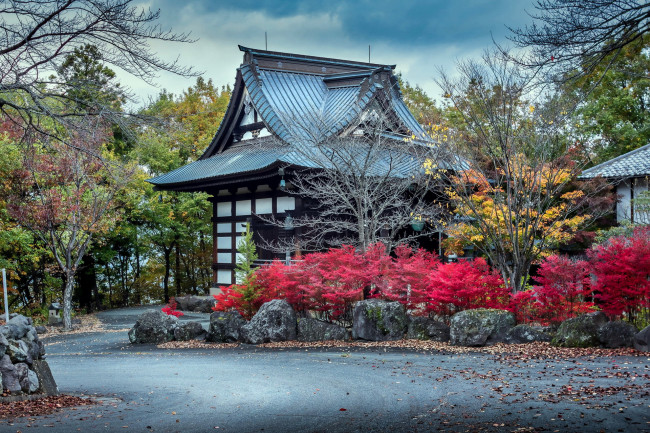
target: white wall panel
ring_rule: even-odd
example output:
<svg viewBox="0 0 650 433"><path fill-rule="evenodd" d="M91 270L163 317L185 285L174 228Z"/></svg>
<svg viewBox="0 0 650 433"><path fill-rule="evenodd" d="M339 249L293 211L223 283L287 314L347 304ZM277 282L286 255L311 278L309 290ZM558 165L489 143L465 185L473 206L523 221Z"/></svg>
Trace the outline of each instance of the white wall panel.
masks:
<svg viewBox="0 0 650 433"><path fill-rule="evenodd" d="M277 200L277 212L279 213L283 213L283 212L295 210L295 197L278 197Z"/></svg>

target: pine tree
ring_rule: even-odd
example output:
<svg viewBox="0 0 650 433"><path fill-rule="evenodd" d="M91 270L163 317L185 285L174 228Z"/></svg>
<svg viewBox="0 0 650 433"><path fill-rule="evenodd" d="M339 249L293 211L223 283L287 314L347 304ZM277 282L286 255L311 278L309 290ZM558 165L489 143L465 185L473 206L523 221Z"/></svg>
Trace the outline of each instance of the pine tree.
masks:
<svg viewBox="0 0 650 433"><path fill-rule="evenodd" d="M250 224L247 222L246 230L243 234L243 237L238 244L237 247L238 254L236 262L237 265L235 270L236 280L238 284L247 285L249 284L254 272L254 263L258 258L256 250L256 246L253 240L253 233L250 229Z"/></svg>

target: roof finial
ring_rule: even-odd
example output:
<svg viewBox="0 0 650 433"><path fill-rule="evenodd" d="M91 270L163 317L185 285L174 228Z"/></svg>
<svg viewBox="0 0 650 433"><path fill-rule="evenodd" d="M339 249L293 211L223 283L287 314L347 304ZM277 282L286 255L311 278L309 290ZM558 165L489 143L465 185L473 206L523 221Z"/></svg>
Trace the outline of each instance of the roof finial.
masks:
<svg viewBox="0 0 650 433"><path fill-rule="evenodd" d="M371 63L370 59L371 57L371 47L369 43L368 52L368 63Z"/></svg>
<svg viewBox="0 0 650 433"><path fill-rule="evenodd" d="M268 51L268 44L267 33L265 30L265 50Z"/></svg>

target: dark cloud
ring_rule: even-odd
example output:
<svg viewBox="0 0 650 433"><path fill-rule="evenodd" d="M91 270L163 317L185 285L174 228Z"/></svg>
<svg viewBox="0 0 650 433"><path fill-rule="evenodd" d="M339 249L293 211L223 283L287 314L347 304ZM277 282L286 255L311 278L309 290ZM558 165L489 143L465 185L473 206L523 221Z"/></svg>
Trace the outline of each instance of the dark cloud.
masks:
<svg viewBox="0 0 650 433"><path fill-rule="evenodd" d="M203 0L197 1L193 5L207 13L223 11L254 12L263 13L272 18L281 18L304 15L329 14L341 22L344 34L351 39L370 43L389 42L394 44L417 45L447 44L456 42L461 43L477 39L483 39L492 32L495 36L500 37L506 34L506 25L520 26L528 21L524 8L532 9L531 0L520 1L514 0L426 0L422 1L368 0L355 1L335 0L326 1L316 0L299 1L283 0L274 1L242 0L230 2ZM174 0L163 0L171 7L178 7Z"/></svg>

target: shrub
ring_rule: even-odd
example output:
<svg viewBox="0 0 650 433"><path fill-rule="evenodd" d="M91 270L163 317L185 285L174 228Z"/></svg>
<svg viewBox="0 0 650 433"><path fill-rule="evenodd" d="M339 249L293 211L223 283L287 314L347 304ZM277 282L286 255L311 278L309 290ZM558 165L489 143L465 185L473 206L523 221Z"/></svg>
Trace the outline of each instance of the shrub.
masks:
<svg viewBox="0 0 650 433"><path fill-rule="evenodd" d="M592 292L589 275L589 264L581 260L572 260L566 257L554 255L546 258L540 265L537 276L532 279L540 285L532 287L536 298L537 320L543 323L560 322L572 317L591 311L593 307L593 303L586 300L591 297Z"/></svg>
<svg viewBox="0 0 650 433"><path fill-rule="evenodd" d="M427 289L424 300L426 304L425 311L447 317L457 312L469 309L484 308L494 308L505 309L509 303L509 290L505 285L502 278L495 270L491 269L484 259L478 258L472 261L463 261L437 266L434 271L429 274L427 280Z"/></svg>
<svg viewBox="0 0 650 433"><path fill-rule="evenodd" d="M184 313L180 311L177 311L177 308L178 304L174 297L170 297L167 305L160 310L169 315L177 317L180 317L184 315Z"/></svg>
<svg viewBox="0 0 650 433"><path fill-rule="evenodd" d="M424 305L428 300L427 296L428 292L428 282L426 276L434 272L441 263L436 256L422 249L420 249L414 252L408 245L399 245L395 250L395 258L389 272L389 279L390 283L381 292L382 298L393 301L397 301L405 305L408 309L422 314L425 310Z"/></svg>
<svg viewBox="0 0 650 433"><path fill-rule="evenodd" d="M623 316L632 322L639 325L646 323L650 320L650 226L642 226L634 229L632 236L628 237L624 236L610 238L606 243L595 247L588 252L590 263L590 270L594 277L593 288L596 299L599 305L606 314L613 317Z"/></svg>

